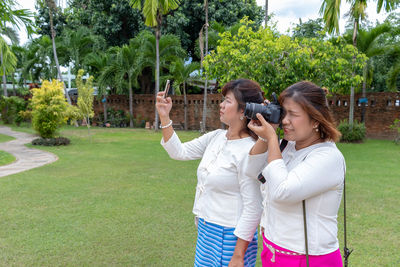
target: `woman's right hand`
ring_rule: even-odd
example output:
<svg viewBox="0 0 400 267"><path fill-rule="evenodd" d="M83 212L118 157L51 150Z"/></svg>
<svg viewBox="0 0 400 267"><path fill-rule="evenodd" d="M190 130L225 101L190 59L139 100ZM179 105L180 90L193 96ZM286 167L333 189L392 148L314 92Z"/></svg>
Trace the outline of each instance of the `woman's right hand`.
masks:
<svg viewBox="0 0 400 267"><path fill-rule="evenodd" d="M156 107L159 114L160 118L168 118L172 107L172 99L169 97L168 97L164 99L164 92L160 92L157 94L156 103Z"/></svg>

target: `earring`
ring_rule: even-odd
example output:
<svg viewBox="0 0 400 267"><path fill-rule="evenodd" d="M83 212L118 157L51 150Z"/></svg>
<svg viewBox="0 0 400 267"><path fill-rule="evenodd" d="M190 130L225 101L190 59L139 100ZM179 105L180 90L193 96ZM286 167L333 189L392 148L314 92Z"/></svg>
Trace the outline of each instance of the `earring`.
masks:
<svg viewBox="0 0 400 267"><path fill-rule="evenodd" d="M318 128L315 129L317 133L319 130Z"/></svg>
<svg viewBox="0 0 400 267"><path fill-rule="evenodd" d="M244 118L244 116L242 116L241 115L240 120L243 120Z"/></svg>

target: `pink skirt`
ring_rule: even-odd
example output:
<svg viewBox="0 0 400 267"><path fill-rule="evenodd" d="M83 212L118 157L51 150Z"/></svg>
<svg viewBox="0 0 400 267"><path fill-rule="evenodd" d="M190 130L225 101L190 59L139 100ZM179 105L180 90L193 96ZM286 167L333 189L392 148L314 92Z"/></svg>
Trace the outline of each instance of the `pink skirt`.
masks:
<svg viewBox="0 0 400 267"><path fill-rule="evenodd" d="M276 245L265 238L263 234L263 249L261 255L262 265L263 267L270 266L298 267L307 267L306 255L299 254ZM339 248L337 250L328 254L315 256L309 254L309 267L341 267L343 266L341 254Z"/></svg>

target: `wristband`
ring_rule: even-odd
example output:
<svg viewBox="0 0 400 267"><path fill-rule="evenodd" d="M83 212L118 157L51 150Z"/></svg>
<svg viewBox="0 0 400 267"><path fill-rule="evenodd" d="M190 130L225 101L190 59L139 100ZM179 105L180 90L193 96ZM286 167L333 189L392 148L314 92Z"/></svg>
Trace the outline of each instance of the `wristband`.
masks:
<svg viewBox="0 0 400 267"><path fill-rule="evenodd" d="M263 141L263 142L267 143L269 142L265 139L259 136L258 139Z"/></svg>
<svg viewBox="0 0 400 267"><path fill-rule="evenodd" d="M171 119L170 121L167 125L163 126L160 124L160 128L162 129L167 128L171 126L173 122Z"/></svg>

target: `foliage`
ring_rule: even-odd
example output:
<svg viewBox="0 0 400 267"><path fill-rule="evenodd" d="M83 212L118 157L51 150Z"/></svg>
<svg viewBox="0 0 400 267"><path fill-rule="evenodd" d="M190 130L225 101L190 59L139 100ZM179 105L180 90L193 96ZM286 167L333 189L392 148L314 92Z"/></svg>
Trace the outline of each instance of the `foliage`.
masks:
<svg viewBox="0 0 400 267"><path fill-rule="evenodd" d="M301 19L299 19L299 23L295 25L294 29L292 31L292 37L297 38L304 38L302 37L311 38L323 38L325 34L324 29L324 23L322 19L323 18L319 18L314 20L312 19L307 20L309 21L304 22L303 23Z"/></svg>
<svg viewBox="0 0 400 267"><path fill-rule="evenodd" d="M182 46L194 60L199 61L199 54L195 52L195 49L198 44L198 40L201 29L203 27L205 18L203 0L194 0L192 1L182 1L178 9L166 16L163 34L168 33L177 35L180 39L182 43ZM248 16L258 26L260 26L264 18L262 7L258 6L255 0L244 1L240 0L209 0L208 3L210 25L217 23L224 27L229 27L238 23L244 16ZM210 50L214 48L211 45ZM212 38L210 34L210 42Z"/></svg>
<svg viewBox="0 0 400 267"><path fill-rule="evenodd" d="M397 131L397 135L394 140L396 144L399 144L400 142L400 119L395 119L395 120L391 126L390 127L390 128L395 130Z"/></svg>
<svg viewBox="0 0 400 267"><path fill-rule="evenodd" d="M210 78L215 78L222 84L237 78L248 78L259 82L263 89L270 93L274 91L278 93L290 85L301 80L309 80L328 88L333 93L348 93L351 86L359 86L362 81L361 73L366 59L365 55L358 52L353 46L345 44L341 38L334 42L314 38L292 39L287 35L275 36L269 28L259 28L256 32L250 27L251 21L243 20L244 25L240 27L237 35L233 35L229 32L223 33L216 51L212 51L206 58L205 67ZM354 67L352 67L353 55L357 56ZM356 75L352 76L353 69Z"/></svg>
<svg viewBox="0 0 400 267"><path fill-rule="evenodd" d="M32 145L51 146L57 146L66 145L70 144L70 140L68 138L62 137L58 137L54 138L37 138L31 141Z"/></svg>
<svg viewBox="0 0 400 267"><path fill-rule="evenodd" d="M1 62L0 75L3 75L5 69L5 74L9 74L13 72L17 64L17 59L10 47L2 37L0 35L0 51L2 59Z"/></svg>
<svg viewBox="0 0 400 267"><path fill-rule="evenodd" d="M36 132L43 138L53 138L59 128L67 122L68 118L68 112L69 106L65 99L63 91L63 83L56 80L50 82L46 80L42 82L42 88L33 88L33 95L31 100L32 112L32 125Z"/></svg>
<svg viewBox="0 0 400 267"><path fill-rule="evenodd" d="M186 65L183 59L177 59L176 61L172 63L171 68L171 73L174 80L174 85L175 93L178 95L182 95L181 88L180 88L182 84L186 83L186 81L190 76L191 73L200 69L200 65L199 62L192 62Z"/></svg>
<svg viewBox="0 0 400 267"><path fill-rule="evenodd" d="M49 13L49 9L47 5L44 0L40 0L35 2L35 8L37 12L34 17L37 28L37 34L42 35L46 35L51 37L50 20ZM66 27L67 23L67 19L61 8L62 7L56 7L53 13L53 23L55 32L57 36L61 35Z"/></svg>
<svg viewBox="0 0 400 267"><path fill-rule="evenodd" d="M4 29L8 23L9 23L20 30L20 26L24 25L29 35L34 33L34 24L31 19L32 15L32 11L25 9L16 9L18 2L15 0L2 0L0 3L0 30Z"/></svg>
<svg viewBox="0 0 400 267"><path fill-rule="evenodd" d="M26 108L27 104L25 100L19 97L15 96L6 97L1 95L0 102L1 118L5 124L11 124L16 123L18 126L24 119L19 112L22 112L26 110Z"/></svg>
<svg viewBox="0 0 400 267"><path fill-rule="evenodd" d="M341 133L342 134L341 138L341 142L362 142L365 138L366 129L364 123L360 123L356 121L354 121L353 125L350 125L346 119L345 121L341 121L338 127L338 129Z"/></svg>
<svg viewBox="0 0 400 267"><path fill-rule="evenodd" d="M93 108L94 94L93 96L94 91L93 84L93 76L90 76L88 80L87 79L85 83L82 79L82 76L84 72L82 69L78 71L78 74L76 78L76 82L78 91L78 96L77 105L83 118L86 120L87 127L90 127L90 118L93 118L94 114Z"/></svg>
<svg viewBox="0 0 400 267"><path fill-rule="evenodd" d="M65 11L67 18L69 28L75 30L82 26L85 26L91 29L94 34L102 36L105 40L108 46L120 46L128 43L130 39L136 36L139 32L145 28L142 15L139 10L130 8L128 0L71 0L69 6Z"/></svg>

